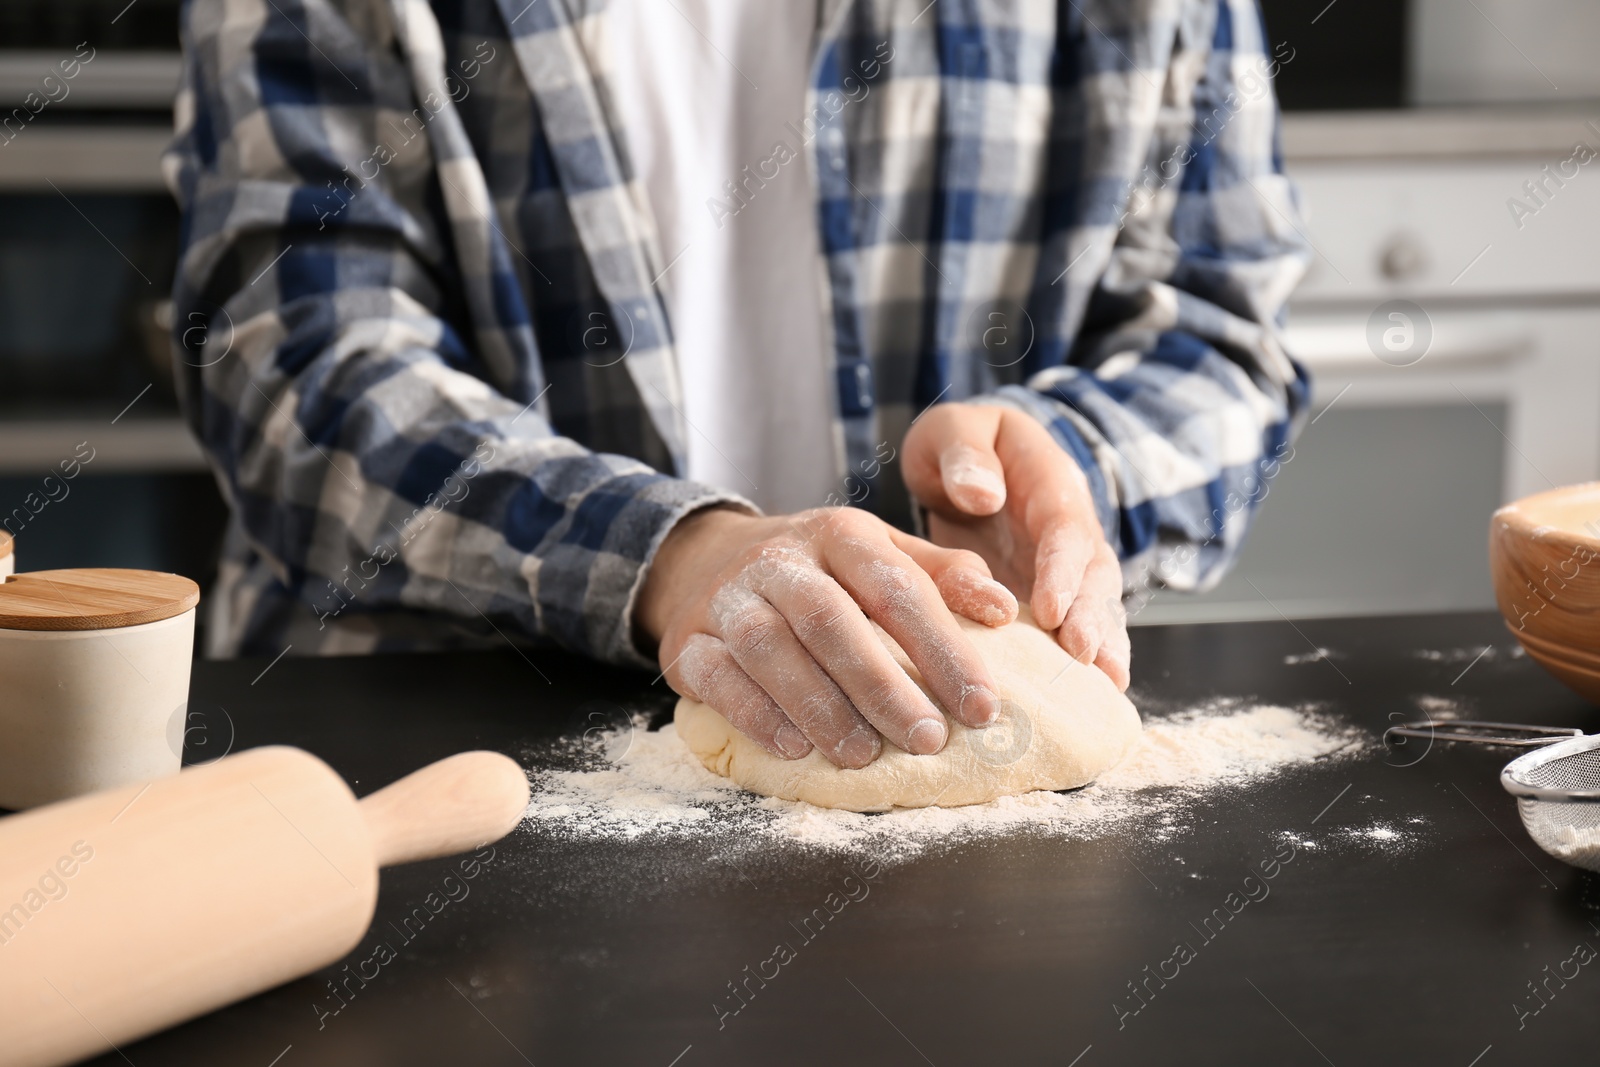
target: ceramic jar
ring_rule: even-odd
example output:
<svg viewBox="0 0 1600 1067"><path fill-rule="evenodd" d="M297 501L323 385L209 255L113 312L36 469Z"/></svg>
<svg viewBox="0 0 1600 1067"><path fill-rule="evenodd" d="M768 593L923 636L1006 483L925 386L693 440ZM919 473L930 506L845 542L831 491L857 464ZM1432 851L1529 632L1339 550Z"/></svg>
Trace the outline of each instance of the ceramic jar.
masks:
<svg viewBox="0 0 1600 1067"><path fill-rule="evenodd" d="M199 590L195 582L174 574L121 569L74 569L13 574L0 585L0 808L23 809L86 793L176 774L180 767Z"/></svg>

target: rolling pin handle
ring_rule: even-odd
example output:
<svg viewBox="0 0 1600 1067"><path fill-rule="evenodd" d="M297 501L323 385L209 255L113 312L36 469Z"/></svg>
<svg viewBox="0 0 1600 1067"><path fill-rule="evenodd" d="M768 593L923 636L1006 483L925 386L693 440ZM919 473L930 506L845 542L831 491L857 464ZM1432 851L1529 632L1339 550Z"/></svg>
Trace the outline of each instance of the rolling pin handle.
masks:
<svg viewBox="0 0 1600 1067"><path fill-rule="evenodd" d="M500 839L518 824L528 804L530 792L527 776L516 762L496 752L476 751L459 754L429 765L361 799L359 806L371 836L376 863L380 868L457 854Z"/></svg>

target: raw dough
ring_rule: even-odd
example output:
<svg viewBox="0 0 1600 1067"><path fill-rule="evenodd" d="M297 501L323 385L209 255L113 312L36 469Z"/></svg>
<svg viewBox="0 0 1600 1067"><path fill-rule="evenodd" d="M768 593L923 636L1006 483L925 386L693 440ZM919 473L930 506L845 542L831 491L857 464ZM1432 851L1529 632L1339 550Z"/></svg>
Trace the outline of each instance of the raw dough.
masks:
<svg viewBox="0 0 1600 1067"><path fill-rule="evenodd" d="M1099 669L1076 662L1035 625L1024 607L1020 620L999 630L958 619L992 671L1005 707L999 722L983 730L968 729L947 716L951 732L945 747L935 755L913 756L885 741L882 756L863 769L838 769L815 750L802 759L788 762L772 755L740 733L709 706L684 698L676 706L676 732L707 768L758 794L861 812L932 806L957 807L1036 790L1059 790L1081 787L1118 762L1136 739L1142 729L1137 711ZM879 628L878 636L911 678L926 691L922 679L898 645Z"/></svg>

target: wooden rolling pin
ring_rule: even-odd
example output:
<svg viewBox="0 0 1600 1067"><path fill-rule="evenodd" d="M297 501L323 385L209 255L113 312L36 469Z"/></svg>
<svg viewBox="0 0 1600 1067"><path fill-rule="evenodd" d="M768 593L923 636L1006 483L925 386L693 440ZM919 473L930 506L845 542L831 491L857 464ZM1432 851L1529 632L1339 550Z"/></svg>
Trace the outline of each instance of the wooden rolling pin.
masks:
<svg viewBox="0 0 1600 1067"><path fill-rule="evenodd" d="M341 778L322 761L296 748L272 747L252 750L148 784L103 792L0 819L0 1066L58 1065L105 1051L327 966L354 949L374 916L380 867L449 855L497 840L516 826L529 800L528 780L515 762L497 753L470 751L433 764L359 801Z"/></svg>

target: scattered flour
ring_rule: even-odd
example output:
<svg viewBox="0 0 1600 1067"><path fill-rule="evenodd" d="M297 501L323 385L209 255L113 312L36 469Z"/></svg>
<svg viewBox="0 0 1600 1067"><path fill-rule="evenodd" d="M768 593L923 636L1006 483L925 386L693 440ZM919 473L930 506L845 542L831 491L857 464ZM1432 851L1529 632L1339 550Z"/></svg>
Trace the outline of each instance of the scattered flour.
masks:
<svg viewBox="0 0 1600 1067"><path fill-rule="evenodd" d="M1420 817L1412 817L1405 820L1406 827L1390 821L1375 821L1365 826L1331 827L1324 832L1322 840L1287 832L1280 834L1280 839L1291 843L1298 849L1315 851L1330 843L1336 847L1341 843L1360 847L1367 851L1378 849L1395 853L1407 848L1420 840L1426 820Z"/></svg>
<svg viewBox="0 0 1600 1067"><path fill-rule="evenodd" d="M1228 700L1147 722L1142 738L1126 759L1091 786L1067 793L1037 792L959 808L900 809L870 816L752 795L705 770L669 726L650 732L642 715L630 724L567 743L563 752L546 753L535 762L569 764L561 768L534 772L533 796L523 821L531 827L579 839L632 839L646 836L717 837L733 842L797 845L831 851L871 849L881 857L908 856L937 841L1018 831L1079 839L1137 824L1147 839L1163 840L1186 830L1185 808L1206 791L1252 783L1297 765L1352 756L1369 744L1362 734L1318 716L1314 711Z"/></svg>
<svg viewBox="0 0 1600 1067"><path fill-rule="evenodd" d="M1428 719L1436 722L1455 720L1461 717L1462 705L1455 698L1424 694L1412 697L1415 703Z"/></svg>
<svg viewBox="0 0 1600 1067"><path fill-rule="evenodd" d="M1414 835L1391 823L1383 822L1377 822L1364 827L1350 827L1341 832L1346 840L1371 846L1375 845L1394 850L1403 848L1412 843ZM1416 823L1421 820L1413 819L1409 822Z"/></svg>
<svg viewBox="0 0 1600 1067"><path fill-rule="evenodd" d="M1284 665L1297 665L1335 659L1344 658L1341 654L1327 648L1318 646L1311 652L1287 655L1283 659Z"/></svg>
<svg viewBox="0 0 1600 1067"><path fill-rule="evenodd" d="M1520 659L1526 654L1520 644L1513 644L1504 648L1491 645L1443 650L1423 649L1412 652L1415 658L1431 662L1450 664L1462 664L1476 661L1493 662L1499 659Z"/></svg>

